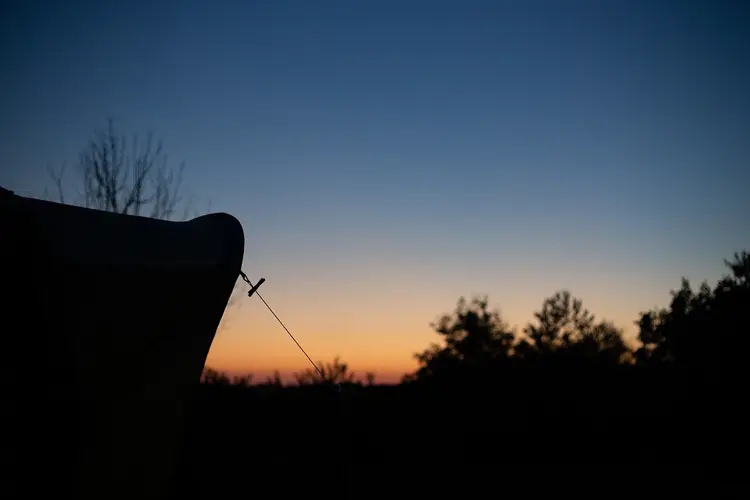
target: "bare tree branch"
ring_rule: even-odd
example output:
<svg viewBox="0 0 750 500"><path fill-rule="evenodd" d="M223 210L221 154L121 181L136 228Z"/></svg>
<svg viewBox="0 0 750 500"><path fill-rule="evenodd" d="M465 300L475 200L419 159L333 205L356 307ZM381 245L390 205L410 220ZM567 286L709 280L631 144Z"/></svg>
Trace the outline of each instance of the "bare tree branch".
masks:
<svg viewBox="0 0 750 500"><path fill-rule="evenodd" d="M129 215L147 216L152 218L170 220L177 218L184 220L198 215L193 197L183 198L183 176L185 165L181 163L175 167L171 165L161 142L154 139L154 134L150 132L143 137L134 134L129 138L118 131L112 119L108 119L104 130L97 130L84 149L80 152L78 160L78 172L80 176L75 180L80 187L79 197L75 201L66 196L63 184L65 166L58 171L48 167L48 172L57 189L57 201L64 203L68 201L89 208ZM236 283L227 308L233 308L237 303L236 292L240 290Z"/></svg>
<svg viewBox="0 0 750 500"><path fill-rule="evenodd" d="M56 197L60 203L65 203L65 198L62 180L64 176L65 172L65 164L62 165L59 171L55 171L52 167L48 166L47 169L48 174L55 184L56 190ZM50 195L45 187L45 197L50 200Z"/></svg>
<svg viewBox="0 0 750 500"><path fill-rule="evenodd" d="M86 148L79 155L80 184L82 189L80 204L86 207L129 215L143 215L159 219L173 219L182 201L184 163L172 168L167 155L163 151L162 143L154 140L154 133L148 133L144 140L135 135L129 140L117 130L113 120L109 118L105 129L96 131ZM59 173L49 169L49 175L56 184L58 201L65 204L66 198L62 183L64 168ZM192 198L184 207L182 220L189 216L192 208Z"/></svg>

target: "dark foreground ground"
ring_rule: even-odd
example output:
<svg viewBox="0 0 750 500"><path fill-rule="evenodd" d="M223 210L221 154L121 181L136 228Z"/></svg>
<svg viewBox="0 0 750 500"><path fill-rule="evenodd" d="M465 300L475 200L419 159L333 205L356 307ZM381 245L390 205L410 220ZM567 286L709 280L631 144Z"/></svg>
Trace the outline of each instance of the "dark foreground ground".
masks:
<svg viewBox="0 0 750 500"><path fill-rule="evenodd" d="M350 499L368 496L400 496L403 489L421 497L455 490L467 499L506 494L529 496L545 491L568 495L590 493L599 496L637 495L641 498L673 498L687 494L735 495L746 490L744 417L703 395L699 396L666 380L643 382L611 379L572 384L555 381L488 387L446 387L429 389L405 386L348 386L340 393L326 387L246 387L202 385L196 396L181 472L182 497L245 498L293 494L340 495Z"/></svg>

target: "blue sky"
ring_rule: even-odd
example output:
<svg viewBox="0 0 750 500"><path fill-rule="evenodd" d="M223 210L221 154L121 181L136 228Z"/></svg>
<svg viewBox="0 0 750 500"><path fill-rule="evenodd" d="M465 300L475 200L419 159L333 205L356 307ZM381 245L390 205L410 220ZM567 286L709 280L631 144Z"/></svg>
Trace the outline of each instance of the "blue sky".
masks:
<svg viewBox="0 0 750 500"><path fill-rule="evenodd" d="M458 296L485 292L519 326L557 288L568 287L596 312L628 327L640 310L665 302L682 275L715 281L722 271L722 259L750 244L750 7L746 2L640 1L347 1L19 2L3 7L0 86L0 184L22 194L39 197L49 184L44 167L72 162L95 130L111 115L125 132L157 132L173 160L186 162L186 187L214 211L227 211L242 220L247 239L245 266L250 275L267 276L269 292L313 339L357 360L363 334L326 333L325 311L334 303L359 311L359 320L380 325L389 314L394 324L423 325L424 333L381 333L381 341L408 349L429 339L429 320L452 307ZM261 350L238 340L262 312L254 306L237 312L237 324L216 343Z"/></svg>

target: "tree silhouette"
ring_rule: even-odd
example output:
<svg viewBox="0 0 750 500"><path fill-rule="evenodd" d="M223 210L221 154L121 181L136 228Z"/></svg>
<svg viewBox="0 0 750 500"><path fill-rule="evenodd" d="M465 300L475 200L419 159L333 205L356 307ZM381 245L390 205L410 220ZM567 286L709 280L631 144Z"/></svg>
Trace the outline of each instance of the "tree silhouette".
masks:
<svg viewBox="0 0 750 500"><path fill-rule="evenodd" d="M750 279L750 257L747 252L734 254L734 261L724 261L731 273L723 277L712 290L707 283L703 283L697 292L693 291L688 280L683 277L680 289L671 292L672 298L669 307L643 312L636 323L639 328L638 338L642 345L636 352L636 360L642 364L675 364L681 371L690 371L694 377L699 372L701 377L709 377L734 372L743 364L738 354L747 352L750 327Z"/></svg>
<svg viewBox="0 0 750 500"><path fill-rule="evenodd" d="M581 299L573 297L568 289L557 292L543 302L542 309L534 314L536 322L528 324L523 333L528 339L521 339L516 347L516 352L519 357L530 359L541 356L549 360L553 355L557 361L566 360L578 363L595 361L618 365L629 350L622 337L622 331L609 321L599 321L584 307Z"/></svg>
<svg viewBox="0 0 750 500"><path fill-rule="evenodd" d="M278 370L274 370L273 375L268 377L267 376L266 383L267 385L275 387L281 387L284 385L283 384L280 372Z"/></svg>
<svg viewBox="0 0 750 500"><path fill-rule="evenodd" d="M252 383L253 378L252 374L241 376L235 376L232 380L233 385L245 388L249 387Z"/></svg>
<svg viewBox="0 0 750 500"><path fill-rule="evenodd" d="M324 363L320 362L316 365L320 368L322 374L313 368L309 368L294 375L296 380L299 385L317 385L327 383L337 384L342 383L353 383L355 378L354 372L350 372L348 364L344 362L337 356L331 363Z"/></svg>
<svg viewBox="0 0 750 500"><path fill-rule="evenodd" d="M432 377L451 376L470 370L476 373L491 369L497 364L509 359L516 333L502 320L499 311L489 311L487 297L481 298L475 297L469 303L463 296L458 302L453 314L442 316L432 325L436 332L443 337L443 345L433 344L423 352L415 354L420 366L415 375L416 379L424 379Z"/></svg>
<svg viewBox="0 0 750 500"><path fill-rule="evenodd" d="M49 174L56 184L58 201L106 211L130 215L140 215L164 220L174 219L182 204L182 218L186 219L191 205L183 200L182 183L184 164L180 164L176 167L171 166L160 141L155 141L153 134L148 133L144 139L135 135L130 139L118 131L113 120L108 119L106 129L95 131L94 136L80 153L78 165L78 198L71 198L64 187L65 166L58 171L50 170Z"/></svg>
<svg viewBox="0 0 750 500"><path fill-rule="evenodd" d="M706 282L702 284L697 292L693 291L688 280L683 277L680 289L671 292L672 298L669 307L645 312L638 319L640 347L636 353L636 363L647 368L653 377L665 371L684 395L684 417L696 429L703 427L712 429L702 446L707 449L713 447L712 453L737 453L717 449L726 448L747 438L747 413L744 400L740 395L745 393L748 377L746 358L750 348L750 259L747 251L734 254L734 260L724 262L730 272L721 279L712 290Z"/></svg>
<svg viewBox="0 0 750 500"><path fill-rule="evenodd" d="M231 385L231 379L224 373L214 369L207 367L205 367L201 379L204 384L211 385Z"/></svg>

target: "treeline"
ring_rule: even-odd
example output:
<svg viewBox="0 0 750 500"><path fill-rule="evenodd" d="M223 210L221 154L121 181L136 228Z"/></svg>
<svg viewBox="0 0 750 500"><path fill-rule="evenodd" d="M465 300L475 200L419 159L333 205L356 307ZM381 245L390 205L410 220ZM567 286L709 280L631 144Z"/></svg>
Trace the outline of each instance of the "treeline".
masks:
<svg viewBox="0 0 750 500"><path fill-rule="evenodd" d="M614 373L659 372L691 384L692 390L733 386L745 376L743 359L747 352L750 333L750 255L744 250L725 263L729 271L713 288L704 282L696 291L684 277L680 289L671 292L672 298L668 307L641 313L636 322L639 329L636 345L630 345L624 340L622 330L609 321L599 320L584 307L582 300L563 290L546 299L532 321L519 332L509 327L498 311L490 309L487 298L460 299L454 311L439 318L432 326L441 339L416 355L420 368L404 377L402 384L426 387L487 387L514 376L550 378L556 373L570 376L609 372ZM374 385L375 373L367 373L365 383L358 379L345 362L337 358L332 363L319 363L322 374L311 368L295 375L298 386L337 384L344 386ZM231 378L210 368L204 372L203 382L208 385L252 386L251 377ZM283 386L279 373L257 385L269 389Z"/></svg>
<svg viewBox="0 0 750 500"><path fill-rule="evenodd" d="M726 264L730 272L713 287L704 284L694 291L684 279L667 307L640 314L637 344L628 345L616 325L596 319L575 296L564 290L545 300L531 323L516 333L484 299L460 300L455 310L434 322L439 341L416 354L420 367L393 387L359 380L340 359L324 365L323 377L312 369L298 374L296 382L285 387L277 376L253 386L248 378L233 379L208 369L196 393L184 457L183 486L192 494L216 494L217 484L229 491L240 487L251 469L256 482L277 470L301 472L313 470L333 486L340 480L324 471L332 464L346 464L350 471L360 469L353 464L370 464L443 467L483 464L592 464L619 485L621 470L609 469L602 464L639 465L637 476L640 485L661 481L671 491L693 477L686 467L667 474L664 464L695 464L722 469L723 478L710 488L723 487L739 475L726 476L748 445L748 413L744 406L747 371L745 359L750 328L750 256L745 251ZM585 473L576 480L589 481ZM206 461L204 457L223 457Z"/></svg>
<svg viewBox="0 0 750 500"><path fill-rule="evenodd" d="M364 383L369 386L374 385L376 374L372 372L366 372L363 379L358 378L354 372L349 369L349 365L341 360L339 356L327 363L319 362L315 364L321 371L311 368L294 374L295 383L299 386L305 386L327 384L344 384L348 385ZM203 372L201 379L202 383L209 385L231 385L243 387L251 387L249 386L276 388L284 386L281 373L277 370L263 381L254 383L252 374L231 377L223 372L207 367Z"/></svg>

